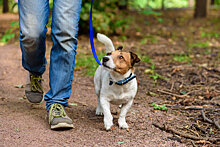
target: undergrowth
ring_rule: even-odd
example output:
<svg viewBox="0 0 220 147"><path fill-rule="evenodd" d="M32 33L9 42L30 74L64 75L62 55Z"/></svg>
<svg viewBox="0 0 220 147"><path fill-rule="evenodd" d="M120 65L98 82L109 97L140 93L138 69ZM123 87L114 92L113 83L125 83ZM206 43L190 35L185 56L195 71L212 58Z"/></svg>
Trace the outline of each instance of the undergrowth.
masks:
<svg viewBox="0 0 220 147"><path fill-rule="evenodd" d="M86 76L94 76L94 74L96 70L99 65L98 64L95 60L92 53L87 54L83 53L78 53L76 57L76 63L75 68L76 66L75 70L78 70L83 71L81 73ZM107 54L105 52L99 51L101 52L97 52L97 55L100 61L101 61L102 57L103 57Z"/></svg>

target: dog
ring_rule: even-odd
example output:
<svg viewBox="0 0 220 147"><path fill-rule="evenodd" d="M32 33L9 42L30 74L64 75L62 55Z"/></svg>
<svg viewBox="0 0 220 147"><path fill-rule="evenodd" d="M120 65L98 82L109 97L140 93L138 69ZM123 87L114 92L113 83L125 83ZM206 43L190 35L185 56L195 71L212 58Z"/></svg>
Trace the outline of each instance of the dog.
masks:
<svg viewBox="0 0 220 147"><path fill-rule="evenodd" d="M110 130L113 125L113 118L111 114L110 108L110 104L121 105L121 109L118 120L119 128L125 129L129 128L125 118L128 111L132 105L135 96L137 92L137 83L136 76L134 73L134 64L140 62L140 60L136 54L132 52L123 52L121 46L115 50L114 46L110 38L102 34L98 33L96 38L105 45L107 55L102 58L101 64L97 69L95 73L94 80L95 90L97 97L97 102L96 115L104 115L104 125L106 130Z"/></svg>

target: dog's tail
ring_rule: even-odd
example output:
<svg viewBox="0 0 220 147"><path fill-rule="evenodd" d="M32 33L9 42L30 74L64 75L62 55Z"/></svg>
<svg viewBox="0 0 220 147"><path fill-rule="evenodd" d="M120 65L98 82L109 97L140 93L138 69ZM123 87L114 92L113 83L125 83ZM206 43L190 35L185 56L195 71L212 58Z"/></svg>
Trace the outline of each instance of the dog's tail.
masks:
<svg viewBox="0 0 220 147"><path fill-rule="evenodd" d="M111 39L104 35L99 33L97 33L97 39L105 45L106 49L106 53L108 53L114 51L115 51L114 45L113 44L111 40Z"/></svg>

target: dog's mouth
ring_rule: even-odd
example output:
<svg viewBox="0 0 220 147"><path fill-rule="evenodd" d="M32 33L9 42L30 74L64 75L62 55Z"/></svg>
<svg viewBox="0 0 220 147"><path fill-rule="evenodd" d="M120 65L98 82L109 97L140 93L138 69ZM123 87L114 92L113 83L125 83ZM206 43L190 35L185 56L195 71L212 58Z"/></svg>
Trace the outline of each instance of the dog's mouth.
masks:
<svg viewBox="0 0 220 147"><path fill-rule="evenodd" d="M115 68L112 68L108 66L104 63L102 64L105 68L115 71Z"/></svg>

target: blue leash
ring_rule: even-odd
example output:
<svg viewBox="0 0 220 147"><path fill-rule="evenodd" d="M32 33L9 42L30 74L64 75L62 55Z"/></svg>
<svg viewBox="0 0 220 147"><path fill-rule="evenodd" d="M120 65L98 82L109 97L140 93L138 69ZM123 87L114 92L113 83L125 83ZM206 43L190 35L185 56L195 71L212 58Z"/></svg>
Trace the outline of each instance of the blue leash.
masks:
<svg viewBox="0 0 220 147"><path fill-rule="evenodd" d="M93 0L91 0L91 4L90 15L90 42L93 55L96 61L100 66L101 64L97 56L94 45L93 36L93 32L92 17L92 8Z"/></svg>

